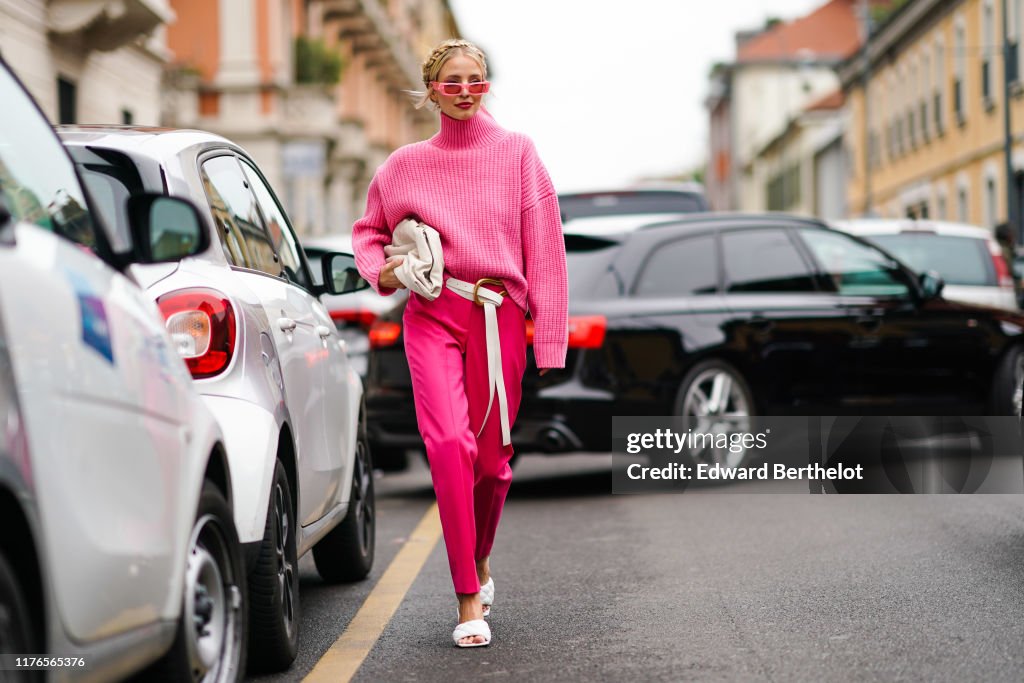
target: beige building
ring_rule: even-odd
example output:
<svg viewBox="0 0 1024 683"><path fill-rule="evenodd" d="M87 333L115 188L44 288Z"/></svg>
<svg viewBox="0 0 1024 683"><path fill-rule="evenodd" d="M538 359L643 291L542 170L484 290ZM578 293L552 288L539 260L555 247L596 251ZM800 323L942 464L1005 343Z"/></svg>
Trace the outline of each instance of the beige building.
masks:
<svg viewBox="0 0 1024 683"><path fill-rule="evenodd" d="M446 0L171 0L178 19L168 30L168 43L173 53L174 68L169 73L164 116L166 125L196 127L224 135L250 151L281 196L298 231L307 234L346 232L363 210L367 188L374 171L392 149L428 135L436 125L432 113L414 110L403 91L419 87L419 64L424 53L438 40L459 34Z"/></svg>
<svg viewBox="0 0 1024 683"><path fill-rule="evenodd" d="M39 103L46 115L55 123L128 123L155 125L160 121L160 98L163 67L169 56L163 27L174 15L167 0L0 0L0 52Z"/></svg>
<svg viewBox="0 0 1024 683"><path fill-rule="evenodd" d="M1024 56L1018 48L1024 24L1024 0L1008 0L1011 53L1011 121L1014 132L1012 177L1008 179L1005 167L1003 117L1002 1L998 0L911 0L883 25L860 54L839 69L850 107L850 123L845 141L852 157L846 195L851 213L890 216L920 216L959 221L991 227L1007 218L1007 186L1020 197L1024 164L1024 84L1021 79Z"/></svg>

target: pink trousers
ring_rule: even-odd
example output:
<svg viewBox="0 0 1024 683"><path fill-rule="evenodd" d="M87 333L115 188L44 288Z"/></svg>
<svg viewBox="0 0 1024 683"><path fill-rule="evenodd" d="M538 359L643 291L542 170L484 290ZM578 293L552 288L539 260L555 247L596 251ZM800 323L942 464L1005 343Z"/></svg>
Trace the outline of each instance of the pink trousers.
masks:
<svg viewBox="0 0 1024 683"><path fill-rule="evenodd" d="M477 439L488 403L488 381L484 308L442 286L442 293L433 302L411 293L403 317L405 347L411 375L417 420L430 466L455 592L471 594L480 591L475 562L490 555L503 505L511 483L512 446L503 446L497 399L496 395L485 428ZM510 426L514 423L520 403L526 358L524 312L507 296L497 310L497 314ZM484 286L498 291L501 287Z"/></svg>

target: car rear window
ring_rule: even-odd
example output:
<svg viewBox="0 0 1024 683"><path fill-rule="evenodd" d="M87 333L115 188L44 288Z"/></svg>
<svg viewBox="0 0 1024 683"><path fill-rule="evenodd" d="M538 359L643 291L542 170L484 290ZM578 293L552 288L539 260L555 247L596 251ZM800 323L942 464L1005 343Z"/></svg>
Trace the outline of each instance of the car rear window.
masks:
<svg viewBox="0 0 1024 683"><path fill-rule="evenodd" d="M868 236L870 240L881 246L906 264L917 274L930 270L937 271L947 284L975 286L996 286L996 278L993 262L985 240L971 237L942 235L931 233L905 233Z"/></svg>
<svg viewBox="0 0 1024 683"><path fill-rule="evenodd" d="M565 236L568 282L570 299L579 298L593 298L617 296L620 294L617 281L610 268L610 264L622 245L619 240L577 235Z"/></svg>
<svg viewBox="0 0 1024 683"><path fill-rule="evenodd" d="M637 214L672 213L688 213L706 210L706 202L701 194L693 192L659 191L631 191L627 192L592 193L560 195L558 201L564 222L581 217Z"/></svg>

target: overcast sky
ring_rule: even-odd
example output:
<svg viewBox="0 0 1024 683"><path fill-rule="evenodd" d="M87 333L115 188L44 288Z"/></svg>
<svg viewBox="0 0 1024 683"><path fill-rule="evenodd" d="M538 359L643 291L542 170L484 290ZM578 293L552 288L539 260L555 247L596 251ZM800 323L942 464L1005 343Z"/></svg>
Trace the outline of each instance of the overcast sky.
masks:
<svg viewBox="0 0 1024 683"><path fill-rule="evenodd" d="M493 86L486 104L502 125L533 137L559 191L613 187L646 176L675 174L703 163L707 146L707 117L703 106L710 66L717 61L730 61L734 56L733 32L762 25L767 15L789 19L801 16L824 4L825 0L714 0L707 2L675 0L514 0L449 0L464 37L479 44L487 52Z"/></svg>

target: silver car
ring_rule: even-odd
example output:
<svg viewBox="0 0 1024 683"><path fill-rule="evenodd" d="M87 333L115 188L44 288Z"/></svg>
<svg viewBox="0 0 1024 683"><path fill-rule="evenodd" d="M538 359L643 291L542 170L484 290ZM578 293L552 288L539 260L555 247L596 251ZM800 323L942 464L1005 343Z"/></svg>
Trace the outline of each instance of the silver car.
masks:
<svg viewBox="0 0 1024 683"><path fill-rule="evenodd" d="M250 607L250 667L260 670L280 670L290 665L297 653L299 597L298 558L311 549L318 571L326 581L355 581L369 574L374 554L375 519L371 462L365 436L362 381L347 357L346 346L318 296L342 293L367 284L356 273L352 256L327 255L325 285L316 285L287 216L262 173L245 151L224 138L203 132L134 128L61 127L58 131L111 224L125 236L124 199L144 190L189 199L201 207L212 247L179 265L137 268L137 274L159 306L202 395L221 424L233 473L236 525L248 558Z"/></svg>
<svg viewBox="0 0 1024 683"><path fill-rule="evenodd" d="M217 422L198 396L184 363L176 355L157 308L128 273L129 264L174 261L202 249L205 241L196 207L158 194L138 195L126 206L135 240L126 245L112 244L68 157L46 121L0 59L0 98L5 126L0 127L0 426L0 643L5 681L34 675L32 658L41 656L50 681L115 681L152 665L141 679L226 682L242 679L245 662L245 573L232 513L231 469Z"/></svg>

